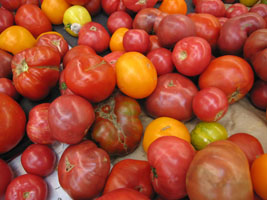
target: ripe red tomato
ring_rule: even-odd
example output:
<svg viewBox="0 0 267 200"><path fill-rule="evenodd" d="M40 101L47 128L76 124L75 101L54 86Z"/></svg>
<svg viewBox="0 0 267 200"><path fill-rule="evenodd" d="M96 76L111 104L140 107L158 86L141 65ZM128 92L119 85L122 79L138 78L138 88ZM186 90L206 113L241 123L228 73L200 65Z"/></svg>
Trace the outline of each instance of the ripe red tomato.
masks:
<svg viewBox="0 0 267 200"><path fill-rule="evenodd" d="M33 4L39 6L39 0L21 0L21 5L28 4Z"/></svg>
<svg viewBox="0 0 267 200"><path fill-rule="evenodd" d="M15 100L17 100L19 97L19 95L13 83L10 79L4 78L0 78L0 93L2 93L6 94Z"/></svg>
<svg viewBox="0 0 267 200"><path fill-rule="evenodd" d="M105 182L110 170L110 159L108 155L104 150L97 147L92 141L87 140L79 144L69 146L63 153L59 161L58 168L58 176L59 182L62 188L74 199L92 199L100 193L104 187Z"/></svg>
<svg viewBox="0 0 267 200"><path fill-rule="evenodd" d="M5 51L0 49L0 78L7 78L11 77L12 73L11 65L11 61L13 57L13 56Z"/></svg>
<svg viewBox="0 0 267 200"><path fill-rule="evenodd" d="M152 8L156 5L157 1L158 0L144 0L146 1L142 0L123 0L124 5L130 10L134 12L137 12L145 8Z"/></svg>
<svg viewBox="0 0 267 200"><path fill-rule="evenodd" d="M2 199L3 198L6 191L6 189L8 185L12 180L14 176L13 172L9 165L4 160L0 159L0 178L1 176L0 183L0 199Z"/></svg>
<svg viewBox="0 0 267 200"><path fill-rule="evenodd" d="M160 14L156 16L155 21L153 27L153 31L156 35L157 33L157 32L159 25L163 18L167 16L168 15L170 14L164 12L160 12L162 13L158 13Z"/></svg>
<svg viewBox="0 0 267 200"><path fill-rule="evenodd" d="M101 5L104 11L107 15L109 15L116 11L120 10L122 11L126 11L126 8L123 2L123 0L101 0Z"/></svg>
<svg viewBox="0 0 267 200"><path fill-rule="evenodd" d="M19 176L12 180L12 182L8 185L5 196L5 200L15 200L13 199L20 200L31 199L46 200L48 196L48 187L46 182L40 177L35 175L29 174L26 174Z"/></svg>
<svg viewBox="0 0 267 200"><path fill-rule="evenodd" d="M122 27L130 29L132 28L132 21L133 21L131 17L127 12L123 11L117 11L113 13L108 17L107 23L107 27L110 33L113 34L118 28L122 28Z"/></svg>
<svg viewBox="0 0 267 200"><path fill-rule="evenodd" d="M11 11L13 11L19 8L21 4L21 0L0 0L0 4L5 8Z"/></svg>
<svg viewBox="0 0 267 200"><path fill-rule="evenodd" d="M216 17L224 17L225 15L226 10L224 4L221 0L201 0L196 3L195 10L196 13L207 13L212 15Z"/></svg>
<svg viewBox="0 0 267 200"><path fill-rule="evenodd" d="M128 188L121 188L116 190L115 190L105 194L96 199L97 200L130 200L148 200L150 199L146 196L135 190Z"/></svg>
<svg viewBox="0 0 267 200"><path fill-rule="evenodd" d="M14 100L6 94L0 93L0 154L5 153L12 149L13 148L18 144L25 134L26 116L23 110L19 104Z"/></svg>
<svg viewBox="0 0 267 200"><path fill-rule="evenodd" d="M92 16L96 16L101 10L101 0L91 0L86 4L84 6L88 11L91 17Z"/></svg>
<svg viewBox="0 0 267 200"><path fill-rule="evenodd" d="M14 18L13 14L9 11L2 7L0 7L0 33L4 30L10 26L12 26L14 23Z"/></svg>
<svg viewBox="0 0 267 200"><path fill-rule="evenodd" d="M256 107L261 109L266 110L267 106L267 82L263 81L259 79L254 84L252 89L250 93L250 98L252 102Z"/></svg>
<svg viewBox="0 0 267 200"><path fill-rule="evenodd" d="M158 40L158 36L156 35L149 35L150 41L150 43L149 52L153 50L161 47L161 46Z"/></svg>
<svg viewBox="0 0 267 200"><path fill-rule="evenodd" d="M146 31L139 29L130 29L124 34L123 39L123 46L126 52L134 51L139 52L144 54L148 52L150 45L150 41L148 33Z"/></svg>
<svg viewBox="0 0 267 200"><path fill-rule="evenodd" d="M243 4L239 3L236 3L232 5L226 9L226 14L224 15L228 18L232 18L248 12L248 8Z"/></svg>
<svg viewBox="0 0 267 200"><path fill-rule="evenodd" d="M120 56L124 54L126 52L122 51L114 51L112 52L111 52L105 55L103 58L113 67L114 71L116 71L115 68L116 63Z"/></svg>

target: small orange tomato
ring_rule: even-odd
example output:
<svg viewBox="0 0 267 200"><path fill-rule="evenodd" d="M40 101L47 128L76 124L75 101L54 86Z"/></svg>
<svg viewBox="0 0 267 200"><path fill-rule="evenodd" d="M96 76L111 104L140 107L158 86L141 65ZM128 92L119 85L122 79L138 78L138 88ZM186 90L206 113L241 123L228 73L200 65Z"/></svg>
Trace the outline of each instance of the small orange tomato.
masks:
<svg viewBox="0 0 267 200"><path fill-rule="evenodd" d="M186 0L164 0L160 6L159 9L160 11L170 14L186 14L187 12L187 5L185 1Z"/></svg>
<svg viewBox="0 0 267 200"><path fill-rule="evenodd" d="M125 34L125 33L130 29L122 27L124 28L118 28L112 35L110 40L109 47L111 51L125 51L123 44L123 38Z"/></svg>
<svg viewBox="0 0 267 200"><path fill-rule="evenodd" d="M263 200L267 200L267 192L266 187L267 189L267 153L263 154L254 160L251 167L251 176L254 190Z"/></svg>
<svg viewBox="0 0 267 200"><path fill-rule="evenodd" d="M115 68L116 68L117 84L120 90L125 94L133 98L140 99L144 98L150 95L154 90L157 84L157 73L155 68L153 64L147 57L142 54L138 52L127 52L122 55L117 61Z"/></svg>
<svg viewBox="0 0 267 200"><path fill-rule="evenodd" d="M184 140L190 143L191 139L190 134L186 126L181 122L175 119L168 117L160 117L149 123L145 130L143 140L143 148L146 153L151 143L157 139L163 136L175 136Z"/></svg>
<svg viewBox="0 0 267 200"><path fill-rule="evenodd" d="M4 30L0 35L0 48L13 54L15 54L25 49L33 47L35 45L36 41L32 34L25 28L21 26L13 25L15 26L11 26Z"/></svg>

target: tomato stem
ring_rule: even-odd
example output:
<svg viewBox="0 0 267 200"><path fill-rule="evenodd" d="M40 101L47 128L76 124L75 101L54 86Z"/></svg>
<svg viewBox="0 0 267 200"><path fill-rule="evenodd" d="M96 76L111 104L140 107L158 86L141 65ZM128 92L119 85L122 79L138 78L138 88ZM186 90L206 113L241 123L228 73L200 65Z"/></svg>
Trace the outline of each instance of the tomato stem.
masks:
<svg viewBox="0 0 267 200"><path fill-rule="evenodd" d="M156 178L158 178L157 171L156 173L156 168L153 168L152 166L153 179Z"/></svg>
<svg viewBox="0 0 267 200"><path fill-rule="evenodd" d="M103 60L101 62L89 67L90 68L85 69L85 73L86 72L90 70L92 70L104 64L106 64L106 62L107 61Z"/></svg>
<svg viewBox="0 0 267 200"><path fill-rule="evenodd" d="M93 31L97 31L97 28L94 26L93 26L89 28L91 29L89 30Z"/></svg>
<svg viewBox="0 0 267 200"><path fill-rule="evenodd" d="M76 165L73 165L69 162L68 157L66 157L65 162L66 169L65 167L66 172L67 172L71 171L74 167Z"/></svg>
<svg viewBox="0 0 267 200"><path fill-rule="evenodd" d="M138 4L145 5L147 2L147 0L140 0L136 3Z"/></svg>
<svg viewBox="0 0 267 200"><path fill-rule="evenodd" d="M184 60L187 58L187 52L185 51L181 51L179 54L179 60L183 61Z"/></svg>

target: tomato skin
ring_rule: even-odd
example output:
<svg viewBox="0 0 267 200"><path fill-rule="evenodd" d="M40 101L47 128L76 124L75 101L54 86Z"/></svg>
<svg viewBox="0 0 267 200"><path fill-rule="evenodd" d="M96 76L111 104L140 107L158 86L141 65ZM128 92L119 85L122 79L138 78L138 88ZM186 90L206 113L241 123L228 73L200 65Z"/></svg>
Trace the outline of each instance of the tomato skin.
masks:
<svg viewBox="0 0 267 200"><path fill-rule="evenodd" d="M58 174L59 182L62 188L74 199L91 199L97 196L101 192L103 188L110 169L110 159L107 153L103 150L97 147L92 141L87 140L79 144L69 146L63 153L59 161L58 168Z"/></svg>
<svg viewBox="0 0 267 200"><path fill-rule="evenodd" d="M161 46L158 40L158 36L154 35L149 35L150 43L149 51L147 52L149 52L158 48L161 48Z"/></svg>
<svg viewBox="0 0 267 200"><path fill-rule="evenodd" d="M161 4L159 8L160 11L170 14L184 14L184 16L187 12L187 5L185 1L183 0L164 0Z"/></svg>
<svg viewBox="0 0 267 200"><path fill-rule="evenodd" d="M248 8L244 5L240 3L236 3L227 8L225 16L228 18L232 18L248 12Z"/></svg>
<svg viewBox="0 0 267 200"><path fill-rule="evenodd" d="M156 193L165 199L181 199L187 195L186 188L186 174L190 164L195 154L195 150L191 144L184 140L173 136L165 136L156 140L152 143L148 149L147 156L148 161L152 169L151 172L151 179L153 187Z"/></svg>
<svg viewBox="0 0 267 200"><path fill-rule="evenodd" d="M5 51L0 49L0 78L10 78L12 74L11 63L11 59L12 61L13 56Z"/></svg>
<svg viewBox="0 0 267 200"><path fill-rule="evenodd" d="M224 4L221 0L201 0L196 3L195 10L196 13L208 13L216 17L224 17L225 15L226 10Z"/></svg>
<svg viewBox="0 0 267 200"><path fill-rule="evenodd" d="M123 51L115 51L111 52L103 57L113 68L116 73L116 71L115 66L117 61L121 55L122 56L125 52Z"/></svg>
<svg viewBox="0 0 267 200"><path fill-rule="evenodd" d="M40 177L35 175L29 174L25 174L19 176L12 180L12 181L8 186L5 197L6 200L15 200L13 199L21 200L25 200L25 196L30 199L46 200L48 196L48 187L46 182Z"/></svg>
<svg viewBox="0 0 267 200"><path fill-rule="evenodd" d="M2 6L0 9L0 33L10 26L12 26L14 23L14 18L13 14L9 11L5 9Z"/></svg>
<svg viewBox="0 0 267 200"><path fill-rule="evenodd" d="M130 10L134 12L137 12L143 9L148 8L152 8L156 5L157 1L158 0L145 0L147 1L139 0L123 0L124 5Z"/></svg>
<svg viewBox="0 0 267 200"><path fill-rule="evenodd" d="M101 0L91 0L86 4L83 6L87 9L91 16L96 16L101 10Z"/></svg>
<svg viewBox="0 0 267 200"><path fill-rule="evenodd" d="M250 98L253 104L254 105L258 108L261 109L266 110L267 106L267 82L263 81L259 79L254 84L252 89L250 93Z"/></svg>
<svg viewBox="0 0 267 200"><path fill-rule="evenodd" d="M65 80L65 69L63 69L60 74L59 83L60 94L63 95L74 95L75 93L68 88L66 83Z"/></svg>
<svg viewBox="0 0 267 200"><path fill-rule="evenodd" d="M49 125L51 132L53 138L61 142L69 144L76 144L80 142L87 133L88 130L91 126L95 118L95 114L92 105L88 101L81 97L76 95L64 95L57 98L53 101L49 107L48 112L48 119Z"/></svg>
<svg viewBox="0 0 267 200"><path fill-rule="evenodd" d="M10 79L4 78L0 78L0 93L2 93L6 94L15 100L17 100L19 97L19 95L13 83Z"/></svg>
<svg viewBox="0 0 267 200"><path fill-rule="evenodd" d="M39 0L21 0L21 5L28 4L33 4L39 6Z"/></svg>
<svg viewBox="0 0 267 200"><path fill-rule="evenodd" d="M19 104L14 100L12 98L5 94L0 93L0 146L0 154L5 153L12 149L13 148L18 144L25 134L26 116L23 110Z"/></svg>
<svg viewBox="0 0 267 200"><path fill-rule="evenodd" d="M126 8L123 2L123 0L101 0L101 5L105 13L108 15L112 14L113 12L121 10L122 11L126 11Z"/></svg>
<svg viewBox="0 0 267 200"><path fill-rule="evenodd" d="M150 199L146 196L135 190L128 188L121 188L116 190L115 190L108 193L96 199L97 200L115 200L113 199L120 200L148 200Z"/></svg>
<svg viewBox="0 0 267 200"><path fill-rule="evenodd" d="M13 170L11 168L4 160L0 159L0 177L1 175L0 184L0 200L3 196L4 197L5 192L8 185L12 180L14 176Z"/></svg>
<svg viewBox="0 0 267 200"><path fill-rule="evenodd" d="M11 11L13 11L19 8L21 4L21 2L20 2L21 0L0 0L1 5L5 8Z"/></svg>
<svg viewBox="0 0 267 200"><path fill-rule="evenodd" d="M123 11L117 11L113 13L108 17L107 26L108 29L111 34L115 32L118 28L122 28L122 27L130 29L132 28L132 23L133 21L131 17L127 12Z"/></svg>
<svg viewBox="0 0 267 200"><path fill-rule="evenodd" d="M89 0L66 0L69 4L76 5L86 5L84 4L88 3Z"/></svg>
<svg viewBox="0 0 267 200"><path fill-rule="evenodd" d="M255 4L249 11L249 12L253 12L257 13L264 18L265 22L267 21L267 5L262 3L258 4Z"/></svg>

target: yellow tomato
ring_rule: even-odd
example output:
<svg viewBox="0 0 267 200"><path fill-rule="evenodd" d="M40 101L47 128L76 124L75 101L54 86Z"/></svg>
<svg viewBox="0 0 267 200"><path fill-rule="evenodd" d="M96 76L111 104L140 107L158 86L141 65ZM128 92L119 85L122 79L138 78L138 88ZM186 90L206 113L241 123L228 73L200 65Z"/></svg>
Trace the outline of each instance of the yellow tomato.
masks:
<svg viewBox="0 0 267 200"><path fill-rule="evenodd" d="M125 34L129 29L127 28L119 28L112 34L109 45L111 51L125 51L123 44L123 38Z"/></svg>
<svg viewBox="0 0 267 200"><path fill-rule="evenodd" d="M45 32L39 35L36 40L37 40L42 36L48 34L55 34L61 36L63 38L64 38L59 32L53 31L47 31L49 32Z"/></svg>
<svg viewBox="0 0 267 200"><path fill-rule="evenodd" d="M51 22L53 24L58 25L63 23L63 17L65 12L71 5L64 0L43 0L42 5L41 3L41 8L43 12L44 12Z"/></svg>
<svg viewBox="0 0 267 200"><path fill-rule="evenodd" d="M15 54L25 49L33 47L35 45L36 41L33 35L25 28L21 26L13 25L15 26L11 26L4 30L0 35L0 48L13 54Z"/></svg>
<svg viewBox="0 0 267 200"><path fill-rule="evenodd" d="M133 98L140 99L144 98L150 95L154 90L157 84L157 73L155 68L153 64L147 57L142 54L138 52L127 52L122 55L117 61L115 68L116 68L117 84L120 90L125 94Z"/></svg>
<svg viewBox="0 0 267 200"><path fill-rule="evenodd" d="M190 134L186 126L181 122L175 119L167 117L159 117L151 122L146 128L144 133L143 144L143 148L146 153L151 143L160 137L165 136L175 136L179 138L183 139L190 143L191 139Z"/></svg>
<svg viewBox="0 0 267 200"><path fill-rule="evenodd" d="M91 21L91 17L88 11L85 7L79 5L75 5L70 7L65 11L63 18L63 23L65 27L65 30L71 35L75 37L78 37L78 34L81 27L86 23Z"/></svg>

